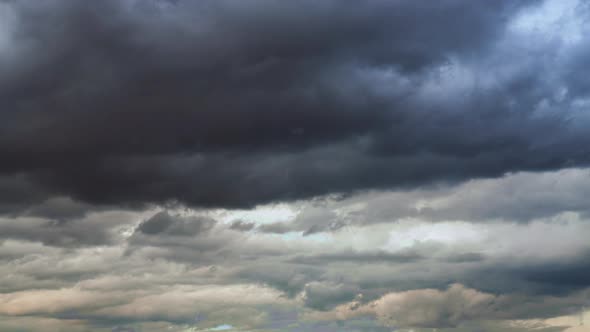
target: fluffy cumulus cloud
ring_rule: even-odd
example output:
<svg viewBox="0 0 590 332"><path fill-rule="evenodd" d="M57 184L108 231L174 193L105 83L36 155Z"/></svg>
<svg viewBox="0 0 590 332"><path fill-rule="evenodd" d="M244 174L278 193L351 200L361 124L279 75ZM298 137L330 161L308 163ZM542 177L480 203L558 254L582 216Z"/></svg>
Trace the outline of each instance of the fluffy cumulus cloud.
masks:
<svg viewBox="0 0 590 332"><path fill-rule="evenodd" d="M590 332L590 167L590 81L584 73L590 58L590 6L583 0L431 1L126 0L122 1L0 0L0 331L178 331L311 331Z"/></svg>

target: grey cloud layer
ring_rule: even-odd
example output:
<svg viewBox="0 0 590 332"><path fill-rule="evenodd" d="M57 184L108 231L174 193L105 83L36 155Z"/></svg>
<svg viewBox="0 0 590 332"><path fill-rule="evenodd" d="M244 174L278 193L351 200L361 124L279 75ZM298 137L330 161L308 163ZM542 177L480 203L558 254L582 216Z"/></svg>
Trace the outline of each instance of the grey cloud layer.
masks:
<svg viewBox="0 0 590 332"><path fill-rule="evenodd" d="M54 0L40 4L30 1L2 3L7 19L3 26L1 97L2 109L0 152L4 158L0 171L7 178L18 174L22 181L9 188L23 194L20 203L38 202L52 196L66 196L93 203L114 203L127 206L177 201L197 206L242 206L362 189L408 186L475 177L497 176L509 171L551 169L587 163L588 153L578 142L589 141L583 126L585 117L575 112L575 101L586 97L586 84L571 74L584 64L585 45L574 45L559 52L545 39L520 51L521 38L507 26L522 8L531 8L534 2L442 1L420 5L410 1L349 3L304 1L298 3L213 1L195 3L187 1L101 1L90 5ZM547 51L544 59L527 55Z"/></svg>
<svg viewBox="0 0 590 332"><path fill-rule="evenodd" d="M0 315L23 315L38 319L49 317L78 320L102 328L145 322L159 322L189 327L198 326L205 328L224 323L236 324L243 328L264 330L268 326L284 329L293 324L308 322L322 331L329 329L329 322L342 322L335 330L344 330L357 319L369 319L373 322L360 331L383 326L457 328L478 320L539 319L574 313L588 301L588 237L590 233L583 220L561 225L548 222L533 222L529 224L485 224L485 237L470 242L459 238L455 243L427 240L398 248L387 239L399 233L393 240L411 237L402 224L376 224L335 232L327 240L315 239L316 235L285 237L236 228L234 223L215 222L210 216L174 211L163 211L131 217L125 213L101 212L77 221L69 221L56 227L70 224L70 233L38 224L40 219L17 219L0 223L4 240L0 246ZM73 232L85 228L92 234L104 234L109 241L96 242ZM295 318L285 323L271 315L274 309L294 312ZM534 236L538 245L522 243L523 236ZM78 242L54 241L58 233L64 238L70 236ZM20 225L20 233L6 231L11 223ZM202 323L194 319L202 316Z"/></svg>
<svg viewBox="0 0 590 332"><path fill-rule="evenodd" d="M352 226L397 222L410 219L432 222L461 221L480 223L500 221L525 223L542 219L548 220L569 213L571 217L588 218L590 211L587 198L590 194L590 172L586 169L566 169L556 172L533 173L527 172L507 175L501 178L472 180L455 186L440 186L410 190L386 191L373 191L345 197L325 197L300 204L300 212L289 222L278 222L259 225L255 230L265 233L277 233L300 232L306 235L323 232L337 232Z"/></svg>

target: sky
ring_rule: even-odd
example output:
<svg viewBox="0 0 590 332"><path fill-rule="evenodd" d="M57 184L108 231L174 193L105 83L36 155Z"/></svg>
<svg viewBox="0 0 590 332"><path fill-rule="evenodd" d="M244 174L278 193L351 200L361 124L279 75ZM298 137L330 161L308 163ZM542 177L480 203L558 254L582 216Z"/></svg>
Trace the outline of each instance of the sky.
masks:
<svg viewBox="0 0 590 332"><path fill-rule="evenodd" d="M0 332L206 332L590 332L590 75L590 3L584 0L365 0L100 0L0 0Z"/></svg>

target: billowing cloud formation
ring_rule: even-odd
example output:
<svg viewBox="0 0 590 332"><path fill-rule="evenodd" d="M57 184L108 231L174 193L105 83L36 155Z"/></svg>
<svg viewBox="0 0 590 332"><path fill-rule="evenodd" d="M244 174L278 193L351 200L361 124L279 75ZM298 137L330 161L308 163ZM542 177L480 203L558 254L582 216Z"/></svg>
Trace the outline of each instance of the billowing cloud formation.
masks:
<svg viewBox="0 0 590 332"><path fill-rule="evenodd" d="M590 6L582 0L519 0L361 1L112 0L94 1L0 1L0 278L0 331L144 331L433 332L528 332L587 331L590 303L590 184L589 121L590 81L584 73L589 59Z"/></svg>
<svg viewBox="0 0 590 332"><path fill-rule="evenodd" d="M292 4L254 1L246 5L232 1L103 1L89 5L54 0L40 4L31 1L3 2L0 94L2 102L0 183L8 193L21 193L17 203L38 202L54 195L68 196L81 201L132 206L145 203L180 202L196 206L249 206L264 202L294 199L373 188L409 186L477 177L498 176L510 171L551 169L586 164L589 152L580 143L588 140L583 109L587 84L572 74L584 66L586 43L537 38L533 44L522 44L533 37L517 25L520 16L540 5L530 1L489 2L444 0L431 4L416 4L410 1L349 3L305 1ZM11 194L1 204L15 204Z"/></svg>

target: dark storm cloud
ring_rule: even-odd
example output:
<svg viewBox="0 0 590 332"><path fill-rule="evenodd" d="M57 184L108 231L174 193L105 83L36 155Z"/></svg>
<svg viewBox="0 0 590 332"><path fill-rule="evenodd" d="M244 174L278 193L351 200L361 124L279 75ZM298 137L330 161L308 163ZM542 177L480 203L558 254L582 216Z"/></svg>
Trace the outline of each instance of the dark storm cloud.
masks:
<svg viewBox="0 0 590 332"><path fill-rule="evenodd" d="M324 2L308 1L297 2L175 1L102 1L89 4L54 0L41 3L29 1L7 3L11 19L3 26L2 71L0 86L2 112L0 150L3 160L0 170L6 177L18 173L42 199L58 196L94 203L140 204L177 201L198 206L240 206L371 188L387 188L502 174L508 171L550 169L587 163L587 151L577 143L587 140L587 134L569 122L570 95L564 100L550 97L558 84L579 87L575 96L585 96L584 85L564 76L554 62L512 54L506 27L511 18L532 2L447 1L419 4L410 1ZM446 93L449 85L462 85L444 73L462 66L484 82ZM490 70L508 56L523 63L522 69L498 73ZM537 109L542 100L552 108L564 108L564 112L545 114ZM573 70L583 61L573 56L567 67ZM541 73L547 69L558 83L547 82Z"/></svg>
<svg viewBox="0 0 590 332"><path fill-rule="evenodd" d="M19 174L0 176L0 213L5 214L10 214L16 211L22 211L31 205L40 203L47 197L48 193L26 179L25 175Z"/></svg>

